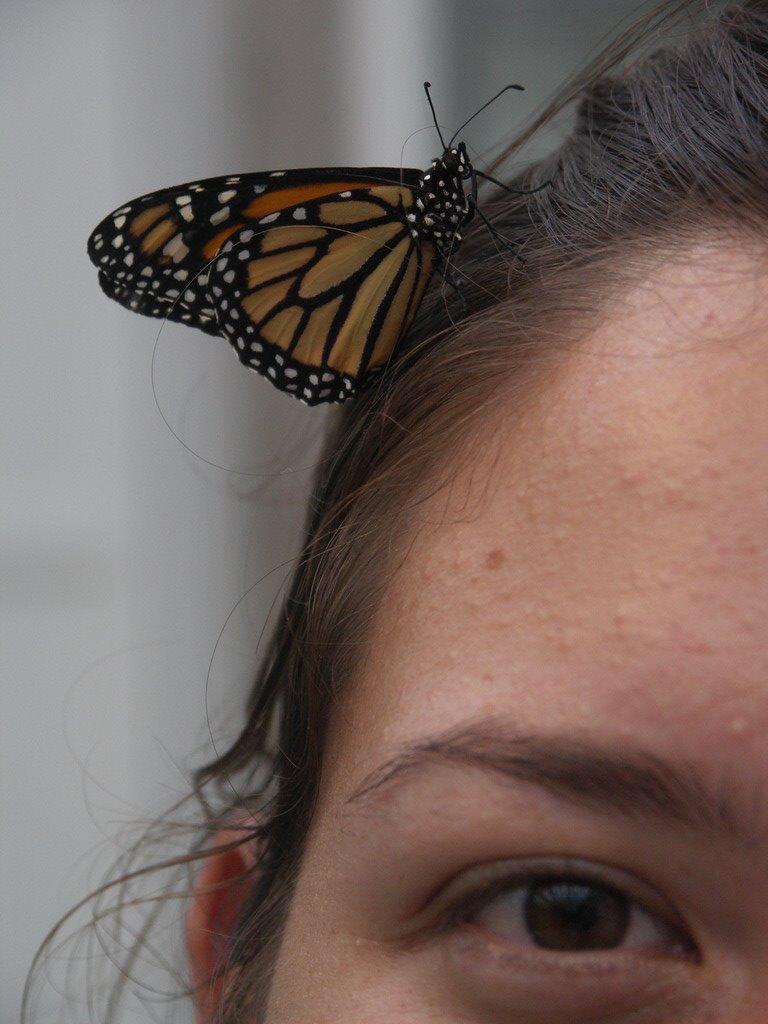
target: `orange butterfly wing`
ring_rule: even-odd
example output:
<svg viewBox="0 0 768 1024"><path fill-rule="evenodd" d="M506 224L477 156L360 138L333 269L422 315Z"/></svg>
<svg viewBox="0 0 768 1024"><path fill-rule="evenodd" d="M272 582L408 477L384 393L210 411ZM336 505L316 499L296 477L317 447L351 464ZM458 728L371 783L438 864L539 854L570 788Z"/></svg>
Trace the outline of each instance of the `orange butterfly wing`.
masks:
<svg viewBox="0 0 768 1024"><path fill-rule="evenodd" d="M146 195L109 214L90 236L88 250L106 294L135 312L175 320L228 338L243 363L308 403L343 400L376 377L411 323L436 264L436 246L412 230L420 171L369 168L274 172L209 179Z"/></svg>

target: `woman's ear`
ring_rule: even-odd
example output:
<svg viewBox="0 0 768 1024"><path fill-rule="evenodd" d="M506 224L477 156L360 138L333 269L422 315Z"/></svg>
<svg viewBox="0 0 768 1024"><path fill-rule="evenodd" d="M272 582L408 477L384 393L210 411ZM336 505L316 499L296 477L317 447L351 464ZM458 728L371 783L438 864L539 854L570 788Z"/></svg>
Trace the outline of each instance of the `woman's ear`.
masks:
<svg viewBox="0 0 768 1024"><path fill-rule="evenodd" d="M256 862L255 839L244 840L244 827L231 827L217 832L208 854L202 862L197 874L186 918L186 938L197 1023L206 1024L216 1019L215 1013L225 993L228 980L225 971L231 949L233 934L242 906L253 885L253 867ZM247 823L252 827L253 819Z"/></svg>

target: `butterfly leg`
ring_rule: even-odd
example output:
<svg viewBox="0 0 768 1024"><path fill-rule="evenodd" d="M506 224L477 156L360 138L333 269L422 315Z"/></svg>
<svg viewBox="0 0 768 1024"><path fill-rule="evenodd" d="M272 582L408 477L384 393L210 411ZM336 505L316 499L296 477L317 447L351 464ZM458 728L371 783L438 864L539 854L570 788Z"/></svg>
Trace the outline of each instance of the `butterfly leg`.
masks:
<svg viewBox="0 0 768 1024"><path fill-rule="evenodd" d="M462 277L449 271L447 263L446 262L441 278L442 284L448 286L456 295L459 299L462 305L462 314L466 315L468 311L468 306L462 286L465 282Z"/></svg>
<svg viewBox="0 0 768 1024"><path fill-rule="evenodd" d="M493 225L480 208L476 201L474 196L470 196L469 198L475 212L481 219L487 227L492 235L503 247L509 251L522 263L526 262L525 257L519 252L519 248L512 243L501 234Z"/></svg>

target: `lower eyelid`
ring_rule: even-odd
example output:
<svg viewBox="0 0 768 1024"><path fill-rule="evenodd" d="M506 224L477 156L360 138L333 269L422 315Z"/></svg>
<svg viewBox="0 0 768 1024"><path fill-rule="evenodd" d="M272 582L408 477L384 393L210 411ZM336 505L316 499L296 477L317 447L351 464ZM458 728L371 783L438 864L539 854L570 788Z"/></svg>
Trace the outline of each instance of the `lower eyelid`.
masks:
<svg viewBox="0 0 768 1024"><path fill-rule="evenodd" d="M480 1019L508 1019L509 1007L515 1006L515 1020L523 1024L591 1024L595 1021L648 1019L670 1021L686 1019L692 1008L700 1005L702 997L701 985L696 966L689 958L678 958L648 950L625 949L564 954L506 941L476 924L467 922L457 926L445 939L442 950L446 982Z"/></svg>

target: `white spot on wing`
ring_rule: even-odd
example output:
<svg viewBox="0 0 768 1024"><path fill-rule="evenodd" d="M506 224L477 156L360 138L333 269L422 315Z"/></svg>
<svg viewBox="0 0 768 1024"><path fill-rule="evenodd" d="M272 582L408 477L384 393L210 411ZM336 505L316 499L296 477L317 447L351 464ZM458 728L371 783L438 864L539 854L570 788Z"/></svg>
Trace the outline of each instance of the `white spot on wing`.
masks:
<svg viewBox="0 0 768 1024"><path fill-rule="evenodd" d="M177 263L182 261L189 253L189 249L184 242L180 232L167 242L163 248L163 253L172 257L173 262Z"/></svg>
<svg viewBox="0 0 768 1024"><path fill-rule="evenodd" d="M230 211L228 206L225 206L211 215L210 218L210 224L217 225L228 218Z"/></svg>

